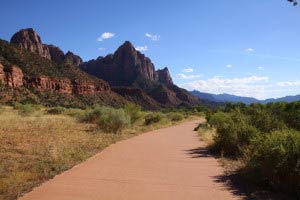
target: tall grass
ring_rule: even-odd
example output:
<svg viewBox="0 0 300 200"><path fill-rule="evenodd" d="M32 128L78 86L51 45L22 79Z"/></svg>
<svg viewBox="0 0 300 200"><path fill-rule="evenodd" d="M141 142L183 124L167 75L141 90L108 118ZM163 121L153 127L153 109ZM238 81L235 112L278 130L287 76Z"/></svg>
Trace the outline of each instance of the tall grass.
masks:
<svg viewBox="0 0 300 200"><path fill-rule="evenodd" d="M6 200L15 199L21 194L29 190L34 186L73 166L86 159L115 141L132 136L130 134L103 134L93 124L79 123L75 118L65 115L45 115L43 111L38 115L20 115L18 110L10 108L4 108L2 113L0 113L0 168L0 200Z"/></svg>

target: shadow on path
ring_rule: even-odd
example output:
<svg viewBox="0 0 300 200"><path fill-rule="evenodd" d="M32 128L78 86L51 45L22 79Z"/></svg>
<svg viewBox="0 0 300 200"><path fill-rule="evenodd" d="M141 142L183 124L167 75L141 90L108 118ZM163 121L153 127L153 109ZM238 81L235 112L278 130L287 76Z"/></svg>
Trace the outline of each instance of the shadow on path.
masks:
<svg viewBox="0 0 300 200"><path fill-rule="evenodd" d="M225 189L229 190L230 192L236 196L242 197L242 199L247 200L294 200L294 198L288 197L284 194L274 193L267 191L259 189L255 186L251 184L250 184L242 177L237 173L239 172L235 172L228 174L224 173L223 175L212 177L213 181L217 183L219 183L223 185ZM204 158L213 157L217 159L217 157L212 154L206 147L200 147L195 149L185 150L185 152L192 158Z"/></svg>
<svg viewBox="0 0 300 200"><path fill-rule="evenodd" d="M199 147L199 148L187 150L185 151L190 155L191 155L192 158L199 158L208 157L212 157L212 155L207 148L203 147Z"/></svg>

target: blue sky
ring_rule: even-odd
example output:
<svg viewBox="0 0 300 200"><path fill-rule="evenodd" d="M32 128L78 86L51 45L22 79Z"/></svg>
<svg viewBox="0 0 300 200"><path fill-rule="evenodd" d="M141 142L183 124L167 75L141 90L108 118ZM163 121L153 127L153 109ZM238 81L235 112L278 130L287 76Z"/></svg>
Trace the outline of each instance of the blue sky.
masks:
<svg viewBox="0 0 300 200"><path fill-rule="evenodd" d="M204 92L219 93L228 93L255 97L261 99L272 97L300 94L300 6L294 7L285 0L238 0L214 1L192 0L186 1L180 0L153 0L149 1L137 0L113 0L109 1L95 0L84 1L76 0L46 0L42 1L34 0L12 0L1 2L0 23L0 38L7 40L19 29L31 27L35 29L41 37L44 43L57 45L65 51L70 50L79 55L85 60L96 58L114 52L125 40L129 40L152 60L157 69L168 66L175 83L188 89L197 89Z"/></svg>

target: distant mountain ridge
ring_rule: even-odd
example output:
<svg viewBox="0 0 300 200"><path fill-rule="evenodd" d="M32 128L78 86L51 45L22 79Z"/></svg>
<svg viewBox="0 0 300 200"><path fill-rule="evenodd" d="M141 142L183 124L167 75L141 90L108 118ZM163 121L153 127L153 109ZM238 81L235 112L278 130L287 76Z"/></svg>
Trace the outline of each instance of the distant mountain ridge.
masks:
<svg viewBox="0 0 300 200"><path fill-rule="evenodd" d="M206 93L195 90L194 91L190 91L193 95L198 97L204 100L221 103L229 102L236 103L241 102L247 104L256 103L260 103L264 104L272 102L287 102L300 101L300 95L290 96L283 97L279 98L272 98L264 100L259 100L255 98L250 97L246 97L228 94L224 93L225 94L216 94Z"/></svg>

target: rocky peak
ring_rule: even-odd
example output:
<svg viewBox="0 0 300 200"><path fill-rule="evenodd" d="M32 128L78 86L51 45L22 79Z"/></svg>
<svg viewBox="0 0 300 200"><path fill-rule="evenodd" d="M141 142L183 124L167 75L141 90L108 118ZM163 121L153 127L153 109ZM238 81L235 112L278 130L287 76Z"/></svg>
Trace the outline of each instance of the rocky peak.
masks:
<svg viewBox="0 0 300 200"><path fill-rule="evenodd" d="M131 66L136 64L137 60L137 52L133 46L129 41L126 41L125 43L118 48L114 54L113 58L116 63L121 65L128 66L128 65Z"/></svg>
<svg viewBox="0 0 300 200"><path fill-rule="evenodd" d="M150 59L143 54L136 50L132 44L128 40L116 50L114 54L110 54L103 58L97 58L97 60L92 60L85 63L81 66L82 69L91 74L108 81L111 85L116 86L129 86L133 84L133 82L139 78L153 81L157 81L157 75L153 64Z"/></svg>
<svg viewBox="0 0 300 200"><path fill-rule="evenodd" d="M64 59L64 63L67 64L71 65L78 66L81 64L82 64L83 61L82 61L81 57L78 56L69 51L65 54Z"/></svg>
<svg viewBox="0 0 300 200"><path fill-rule="evenodd" d="M24 49L31 52L46 58L51 59L51 58L48 47L44 45L43 45L39 35L31 28L27 28L29 29L22 29L18 32L13 35L11 39L11 43L17 46L22 49Z"/></svg>
<svg viewBox="0 0 300 200"><path fill-rule="evenodd" d="M173 83L173 82L168 69L166 66L164 69L158 70L156 71L158 76L158 81L165 84L169 84L172 85Z"/></svg>
<svg viewBox="0 0 300 200"><path fill-rule="evenodd" d="M59 63L63 62L65 56L63 51L58 47L53 45L44 45L48 47L50 55L51 55L51 60L55 62Z"/></svg>
<svg viewBox="0 0 300 200"><path fill-rule="evenodd" d="M136 50L132 44L128 41L127 41L122 45L120 46L114 54L113 58L115 63L123 67L126 72L129 76L128 78L131 78L130 77L134 79L138 77L146 78L147 79L152 80L156 80L157 76L155 72L154 66L150 59L148 58L143 54Z"/></svg>
<svg viewBox="0 0 300 200"><path fill-rule="evenodd" d="M78 66L82 63L82 59L78 56L72 53L73 52L67 52L65 55L64 53L59 47L52 45L43 44L40 37L32 28L27 28L29 29L22 29L18 32L13 35L10 42L20 48L36 54L40 56L48 59L53 61L57 63L61 63Z"/></svg>

